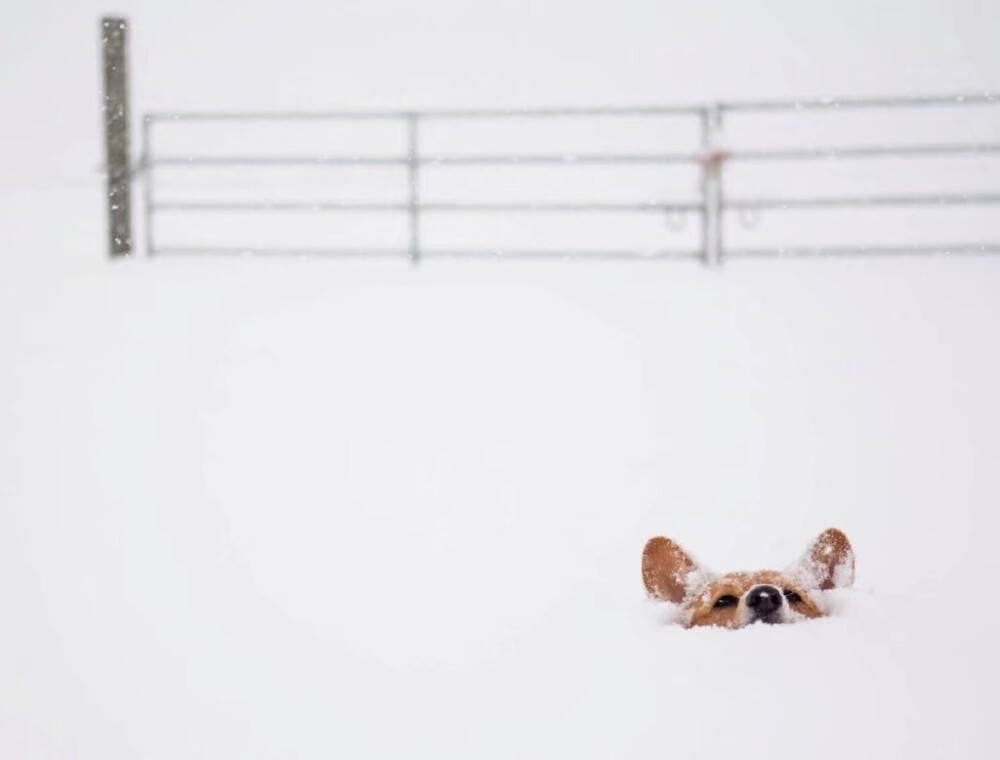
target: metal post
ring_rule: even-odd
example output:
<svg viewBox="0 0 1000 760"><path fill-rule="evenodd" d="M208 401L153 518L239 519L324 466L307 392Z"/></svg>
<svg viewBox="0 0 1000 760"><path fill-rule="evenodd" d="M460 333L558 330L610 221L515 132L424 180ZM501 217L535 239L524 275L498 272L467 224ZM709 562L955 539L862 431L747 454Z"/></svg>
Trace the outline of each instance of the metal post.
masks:
<svg viewBox="0 0 1000 760"><path fill-rule="evenodd" d="M142 131L141 162L143 173L142 183L143 187L143 223L146 254L151 256L155 253L153 223L154 187L154 175L152 159L152 133L153 119L148 115L143 118Z"/></svg>
<svg viewBox="0 0 1000 760"><path fill-rule="evenodd" d="M109 230L109 252L112 257L126 256L132 253L132 240L130 192L131 188L129 131L128 124L127 19L116 17L104 17L101 23L104 78L104 112Z"/></svg>
<svg viewBox="0 0 1000 760"><path fill-rule="evenodd" d="M704 263L709 266L716 266L722 263L722 165L726 157L725 152L720 148L719 140L721 125L721 108L717 103L705 108L702 114L702 158L703 246Z"/></svg>
<svg viewBox="0 0 1000 760"><path fill-rule="evenodd" d="M408 158L407 156L409 196L408 206L409 222L409 257L413 264L419 263L420 255L420 207L419 148L418 139L419 115L414 113L407 114Z"/></svg>

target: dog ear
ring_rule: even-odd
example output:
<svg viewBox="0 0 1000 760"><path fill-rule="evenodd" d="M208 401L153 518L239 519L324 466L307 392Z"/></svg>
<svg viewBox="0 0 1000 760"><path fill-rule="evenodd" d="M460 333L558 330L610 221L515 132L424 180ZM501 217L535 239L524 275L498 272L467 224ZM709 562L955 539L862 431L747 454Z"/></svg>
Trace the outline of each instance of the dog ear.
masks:
<svg viewBox="0 0 1000 760"><path fill-rule="evenodd" d="M646 543L642 558L642 574L645 587L650 596L654 598L679 604L683 602L698 581L699 575L707 578L711 575L697 564L680 546L670 539L662 536L652 538Z"/></svg>
<svg viewBox="0 0 1000 760"><path fill-rule="evenodd" d="M847 587L854 583L855 563L854 552L850 542L843 532L835 528L829 528L822 533L810 544L802 558L788 570L788 574L806 588L824 590Z"/></svg>

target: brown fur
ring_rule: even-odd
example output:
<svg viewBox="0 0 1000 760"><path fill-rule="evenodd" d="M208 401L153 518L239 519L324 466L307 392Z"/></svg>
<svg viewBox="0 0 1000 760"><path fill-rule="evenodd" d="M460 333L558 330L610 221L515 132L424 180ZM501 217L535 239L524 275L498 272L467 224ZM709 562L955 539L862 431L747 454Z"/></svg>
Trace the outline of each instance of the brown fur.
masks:
<svg viewBox="0 0 1000 760"><path fill-rule="evenodd" d="M846 535L840 530L831 528L825 531L816 538L807 550L806 558L816 567L820 569L822 578L819 588L824 591L836 587L838 566L843 566L853 580L855 559L852 547Z"/></svg>
<svg viewBox="0 0 1000 760"><path fill-rule="evenodd" d="M823 614L810 597L807 590L794 582L783 573L765 570L751 573L739 572L726 574L711 584L701 593L691 600L688 626L719 626L731 628L742 628L745 608L745 595L753 587L759 584L768 584L776 587L783 592L792 591L798 594L802 601L791 605L791 609L806 618L818 618ZM738 605L719 609L713 607L716 600L725 594L731 594L740 600Z"/></svg>
<svg viewBox="0 0 1000 760"><path fill-rule="evenodd" d="M785 572L767 570L752 572L737 572L716 576L703 568L682 548L671 539L661 536L650 539L644 549L642 563L643 581L648 593L654 598L679 604L686 614L684 623L688 626L718 626L732 628L742 627L748 618L745 597L750 588L762 584L773 585L786 594L795 593L801 600L787 603L786 621L817 618L825 614L810 593L853 583L854 563L853 549L845 534L839 530L831 528L821 534L810 544L801 560ZM715 608L716 601L725 594L738 598L738 604Z"/></svg>
<svg viewBox="0 0 1000 760"><path fill-rule="evenodd" d="M643 555L642 571L644 583L650 594L657 598L679 604L685 599L685 578L697 568L696 564L679 545L668 538L660 536L652 538L647 542Z"/></svg>

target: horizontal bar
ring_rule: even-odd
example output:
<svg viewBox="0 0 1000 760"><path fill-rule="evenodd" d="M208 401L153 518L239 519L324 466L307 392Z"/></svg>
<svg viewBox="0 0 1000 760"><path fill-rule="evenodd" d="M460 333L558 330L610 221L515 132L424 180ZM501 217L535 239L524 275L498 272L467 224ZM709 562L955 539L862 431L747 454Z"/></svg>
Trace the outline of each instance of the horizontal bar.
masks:
<svg viewBox="0 0 1000 760"><path fill-rule="evenodd" d="M318 111L248 111L214 112L210 111L198 112L149 112L143 117L152 122L217 121L271 121L302 120L306 121L345 120L375 121L380 120L400 120L408 118L412 112L395 110L386 110L382 111L332 111L328 112Z"/></svg>
<svg viewBox="0 0 1000 760"><path fill-rule="evenodd" d="M701 114L701 106L655 106L537 108L485 109L448 109L409 111L392 110L352 111L310 111L183 112L150 112L145 117L152 121L235 121L258 120L274 121L293 120L390 120L405 119L416 116L422 119L492 119L558 117L618 117L641 116L692 116Z"/></svg>
<svg viewBox="0 0 1000 760"><path fill-rule="evenodd" d="M828 98L796 100L769 100L724 102L719 105L725 111L775 111L884 109L918 107L939 107L1000 104L1000 94L994 93L970 94L894 97Z"/></svg>
<svg viewBox="0 0 1000 760"><path fill-rule="evenodd" d="M421 260L428 257L447 259L488 259L495 260L512 259L535 260L651 260L699 258L704 254L696 250L656 250L647 252L628 250L544 249L473 249L421 248ZM409 249L292 248L228 247L198 246L194 247L178 246L157 247L152 253L156 255L197 255L254 256L288 255L371 259L394 258L409 258Z"/></svg>
<svg viewBox="0 0 1000 760"><path fill-rule="evenodd" d="M920 206L991 205L1000 203L1000 194L960 194L956 195L911 195L889 196L863 196L832 198L776 198L746 199L727 201L724 205L725 210L750 211L768 209L851 208L855 207Z"/></svg>
<svg viewBox="0 0 1000 760"><path fill-rule="evenodd" d="M700 259L703 255L700 250L659 250L645 251L627 250L541 249L437 249L422 249L422 257L429 257L445 259L488 259L493 260L514 259L537 260L589 260L593 261L632 260Z"/></svg>
<svg viewBox="0 0 1000 760"><path fill-rule="evenodd" d="M794 149L758 150L735 150L727 154L726 158L733 161L838 159L867 158L878 158L991 154L1000 153L1000 143L969 144L929 144L925 145L822 147Z"/></svg>
<svg viewBox="0 0 1000 760"><path fill-rule="evenodd" d="M817 247L753 248L730 248L725 253L727 258L779 257L858 256L955 255L1000 254L1000 242L995 243L894 246L863 246Z"/></svg>
<svg viewBox="0 0 1000 760"><path fill-rule="evenodd" d="M423 203L418 207L421 212L647 212L699 212L703 209L701 203L563 203L541 202L537 203ZM210 212L225 211L232 212L255 211L308 211L313 212L336 211L378 212L401 212L411 210L408 203L378 203L356 202L329 203L287 202L160 202L151 207L155 211L203 211Z"/></svg>
<svg viewBox="0 0 1000 760"><path fill-rule="evenodd" d="M298 111L166 112L150 112L143 117L151 121L342 120L403 120L415 115L422 119L504 119L508 118L636 116L699 116L710 106L704 104L594 107L471 109ZM1000 104L1000 93L925 96L739 101L718 103L718 107L725 111L784 111L870 109Z"/></svg>
<svg viewBox="0 0 1000 760"><path fill-rule="evenodd" d="M791 160L898 157L932 155L972 155L1000 153L1000 143L980 144L971 143L934 145L823 147L782 150L738 150L726 153L728 161ZM425 166L476 165L578 165L698 163L702 156L697 153L675 153L671 154L577 154L555 155L459 155L426 156L417 160L418 164ZM405 166L409 164L407 157L379 156L200 156L182 157L172 156L150 160L145 166L193 167L210 166L368 166Z"/></svg>
<svg viewBox="0 0 1000 760"><path fill-rule="evenodd" d="M963 255L1000 254L1000 242L994 243L927 246L858 246L824 247L746 248L730 248L725 253L725 258L794 258L850 256ZM699 250L659 250L648 252L630 250L538 249L432 249L422 249L421 256L448 259L525 259L548 260L583 259L594 260L626 260L701 259L704 254ZM408 258L409 252L405 249L268 248L229 246L166 246L153 249L155 255L193 255L258 256L287 255L371 259Z"/></svg>
<svg viewBox="0 0 1000 760"><path fill-rule="evenodd" d="M419 111L421 118L455 119L476 118L494 119L511 118L562 117L620 117L643 116L699 116L703 108L696 105L640 105L636 106L530 108L496 109L446 109Z"/></svg>
<svg viewBox="0 0 1000 760"><path fill-rule="evenodd" d="M577 154L555 155L513 155L425 156L420 162L425 165L491 165L495 164L530 165L602 165L625 164L671 164L698 163L701 159L700 153L689 153L655 154Z"/></svg>
<svg viewBox="0 0 1000 760"><path fill-rule="evenodd" d="M696 163L701 159L698 153L677 153L673 154L576 154L554 155L458 155L424 156L415 161L422 166L503 165L566 165L669 164ZM177 167L230 166L406 166L411 164L407 157L353 156L234 156L228 157L218 156L174 157L155 158L147 165Z"/></svg>
<svg viewBox="0 0 1000 760"><path fill-rule="evenodd" d="M256 211L284 211L333 212L337 211L376 212L400 212L409 210L409 206L404 202L395 203L357 202L192 202L183 201L172 202L167 201L153 204L152 211L231 212Z"/></svg>
<svg viewBox="0 0 1000 760"><path fill-rule="evenodd" d="M409 252L402 249L373 249L297 248L293 247L271 248L248 246L168 246L156 246L149 255L180 255L213 254L229 256L264 256L268 255L325 256L348 258L408 258Z"/></svg>
<svg viewBox="0 0 1000 760"><path fill-rule="evenodd" d="M358 165L381 166L405 166L408 162L405 157L353 156L199 156L184 157L171 156L152 159L147 165L154 167L182 167L275 166L349 166Z"/></svg>
<svg viewBox="0 0 1000 760"><path fill-rule="evenodd" d="M865 196L832 198L770 198L734 200L723 203L726 211L750 211L770 209L784 210L818 208L851 208L855 207L989 205L1000 204L1000 194L964 195ZM418 210L425 212L625 212L700 213L703 209L702 204L695 202L663 203L459 203L422 203ZM216 212L284 211L291 212L402 212L411 210L407 203L345 202L179 202L159 202L151 207L153 211Z"/></svg>

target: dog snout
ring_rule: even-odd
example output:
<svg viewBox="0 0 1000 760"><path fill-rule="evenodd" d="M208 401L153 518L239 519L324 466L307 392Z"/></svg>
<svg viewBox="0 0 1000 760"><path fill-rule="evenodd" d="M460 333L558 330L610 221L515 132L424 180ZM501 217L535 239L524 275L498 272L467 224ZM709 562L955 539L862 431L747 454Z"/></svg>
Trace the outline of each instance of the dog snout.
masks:
<svg viewBox="0 0 1000 760"><path fill-rule="evenodd" d="M769 616L782 607L782 592L777 588L770 585L758 585L749 591L746 597L746 605L753 615L760 618Z"/></svg>

